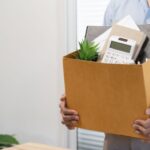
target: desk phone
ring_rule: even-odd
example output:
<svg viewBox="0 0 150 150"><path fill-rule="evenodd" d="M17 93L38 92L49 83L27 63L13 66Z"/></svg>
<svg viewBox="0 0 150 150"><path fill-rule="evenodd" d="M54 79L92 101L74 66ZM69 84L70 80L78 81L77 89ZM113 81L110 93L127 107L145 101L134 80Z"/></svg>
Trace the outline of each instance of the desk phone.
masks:
<svg viewBox="0 0 150 150"><path fill-rule="evenodd" d="M107 48L105 53L102 59L102 63L120 64L131 64L135 62L132 59L135 49L136 45L136 41L131 39L128 39L121 37L113 35L114 36L111 36L108 42Z"/></svg>

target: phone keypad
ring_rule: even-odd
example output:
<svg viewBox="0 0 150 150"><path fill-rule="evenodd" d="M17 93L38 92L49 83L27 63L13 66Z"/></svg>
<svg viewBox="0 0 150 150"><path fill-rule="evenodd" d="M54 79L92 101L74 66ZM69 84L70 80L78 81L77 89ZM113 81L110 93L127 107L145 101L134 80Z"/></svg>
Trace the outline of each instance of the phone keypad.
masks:
<svg viewBox="0 0 150 150"><path fill-rule="evenodd" d="M102 60L103 63L118 64L133 64L134 62L131 58L131 56L116 50L110 49L112 50L108 49L105 54Z"/></svg>

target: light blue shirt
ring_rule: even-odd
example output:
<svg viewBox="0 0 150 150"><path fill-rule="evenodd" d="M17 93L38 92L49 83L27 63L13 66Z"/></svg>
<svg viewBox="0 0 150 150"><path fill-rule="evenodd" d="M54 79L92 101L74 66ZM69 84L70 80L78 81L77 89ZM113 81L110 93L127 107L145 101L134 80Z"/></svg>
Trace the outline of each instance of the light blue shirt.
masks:
<svg viewBox="0 0 150 150"><path fill-rule="evenodd" d="M107 26L111 26L113 22L114 23L125 17L125 16L129 15L135 20L136 24L140 25L145 24L150 24L150 7L148 5L147 0L111 0L106 10L104 20L104 25Z"/></svg>

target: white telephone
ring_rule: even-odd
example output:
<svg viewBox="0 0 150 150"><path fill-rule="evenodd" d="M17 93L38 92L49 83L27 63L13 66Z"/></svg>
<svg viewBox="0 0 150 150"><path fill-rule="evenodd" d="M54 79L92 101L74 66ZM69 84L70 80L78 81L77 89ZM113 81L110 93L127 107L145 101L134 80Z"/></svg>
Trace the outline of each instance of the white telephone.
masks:
<svg viewBox="0 0 150 150"><path fill-rule="evenodd" d="M107 47L106 51L102 59L102 63L120 64L133 64L134 62L134 60L132 59L136 46L136 41L132 40L133 39L128 39L121 37L113 35L113 36L110 37Z"/></svg>

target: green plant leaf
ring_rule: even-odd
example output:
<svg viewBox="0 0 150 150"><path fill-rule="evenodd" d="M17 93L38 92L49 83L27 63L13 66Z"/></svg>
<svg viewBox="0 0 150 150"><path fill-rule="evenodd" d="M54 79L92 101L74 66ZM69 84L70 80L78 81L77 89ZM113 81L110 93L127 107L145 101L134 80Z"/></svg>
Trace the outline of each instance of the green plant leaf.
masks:
<svg viewBox="0 0 150 150"><path fill-rule="evenodd" d="M78 56L75 58L83 60L97 61L95 60L98 58L98 54L97 50L99 49L99 44L95 44L94 42L89 42L89 41L85 39L80 42L79 43L80 49L78 53Z"/></svg>
<svg viewBox="0 0 150 150"><path fill-rule="evenodd" d="M10 135L0 135L0 146L4 146L8 147L12 145L19 144L19 143L14 136Z"/></svg>

